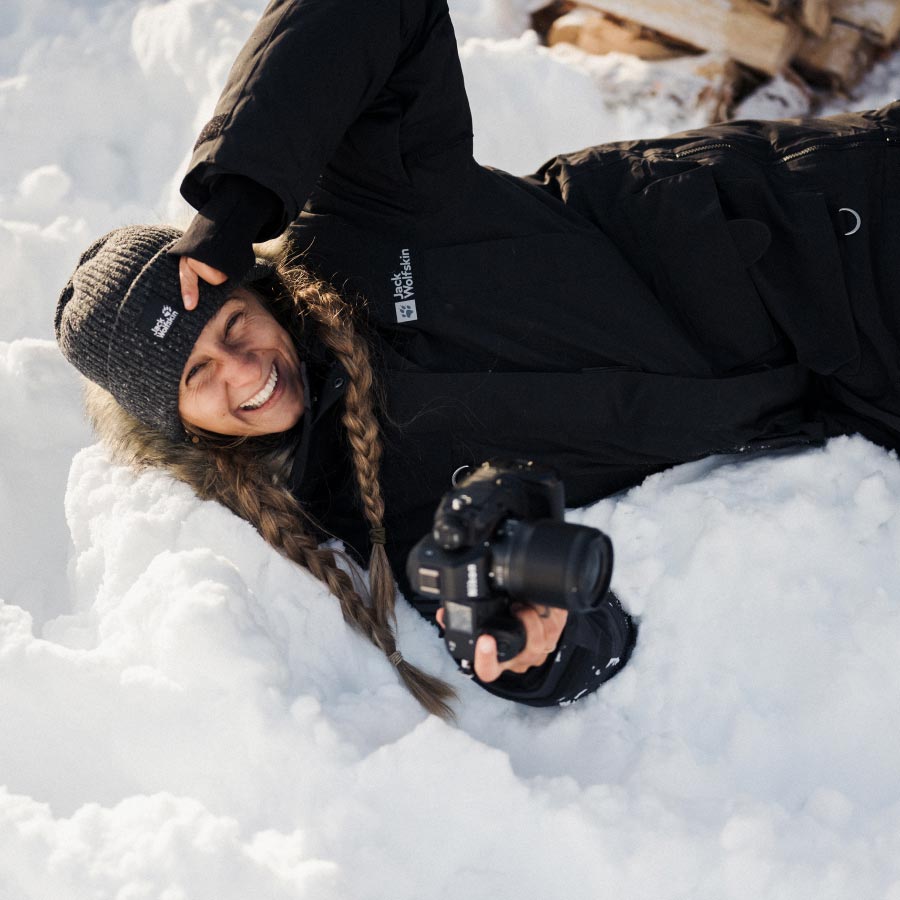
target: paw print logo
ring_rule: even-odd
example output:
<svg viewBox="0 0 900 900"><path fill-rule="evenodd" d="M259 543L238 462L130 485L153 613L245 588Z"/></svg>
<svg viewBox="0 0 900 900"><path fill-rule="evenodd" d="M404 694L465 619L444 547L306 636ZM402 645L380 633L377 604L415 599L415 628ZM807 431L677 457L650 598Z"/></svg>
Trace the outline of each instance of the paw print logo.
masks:
<svg viewBox="0 0 900 900"><path fill-rule="evenodd" d="M408 299L395 302L396 321L399 323L404 323L416 321L418 317L415 299Z"/></svg>

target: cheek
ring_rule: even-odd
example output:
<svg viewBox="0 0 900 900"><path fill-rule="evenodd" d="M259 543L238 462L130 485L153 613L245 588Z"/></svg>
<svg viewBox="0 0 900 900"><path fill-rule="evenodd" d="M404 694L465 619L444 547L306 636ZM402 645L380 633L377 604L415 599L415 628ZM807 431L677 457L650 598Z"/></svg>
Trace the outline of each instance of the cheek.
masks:
<svg viewBox="0 0 900 900"><path fill-rule="evenodd" d="M191 409L190 399L186 396L183 390L179 392L178 409L179 415L184 419L185 417L190 415Z"/></svg>
<svg viewBox="0 0 900 900"><path fill-rule="evenodd" d="M178 411L183 421L190 424L211 430L215 430L217 425L220 426L229 416L230 411L219 393L207 386L205 390L200 387L182 393L179 398Z"/></svg>
<svg viewBox="0 0 900 900"><path fill-rule="evenodd" d="M282 329L276 325L273 329L271 334L273 343L284 348L293 348L293 343L291 340L289 335Z"/></svg>

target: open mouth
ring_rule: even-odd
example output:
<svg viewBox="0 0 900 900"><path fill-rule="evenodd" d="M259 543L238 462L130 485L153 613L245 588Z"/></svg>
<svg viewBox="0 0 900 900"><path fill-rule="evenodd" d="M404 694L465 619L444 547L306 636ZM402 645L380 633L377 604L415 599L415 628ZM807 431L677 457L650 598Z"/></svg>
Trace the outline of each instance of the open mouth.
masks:
<svg viewBox="0 0 900 900"><path fill-rule="evenodd" d="M279 375L274 362L272 368L266 383L260 391L239 407L244 411L252 411L260 409L263 406L272 398L279 380Z"/></svg>

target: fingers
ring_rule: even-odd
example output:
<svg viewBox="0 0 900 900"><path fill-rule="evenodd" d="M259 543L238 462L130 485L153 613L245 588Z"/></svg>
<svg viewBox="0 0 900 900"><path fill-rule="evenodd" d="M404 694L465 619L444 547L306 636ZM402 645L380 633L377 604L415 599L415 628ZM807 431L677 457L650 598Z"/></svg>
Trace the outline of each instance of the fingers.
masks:
<svg viewBox="0 0 900 900"><path fill-rule="evenodd" d="M512 610L522 623L526 633L526 645L522 652L511 660L500 662L497 658L497 648L495 639L489 634L480 635L476 644L474 668L479 679L485 682L495 681L506 670L519 674L534 666L543 665L549 654L555 651L568 617L568 611L560 609L543 607L540 612L529 605Z"/></svg>
<svg viewBox="0 0 900 900"><path fill-rule="evenodd" d="M489 634L480 634L475 647L474 671L482 682L493 682L506 670L519 674L534 666L543 665L549 654L555 652L568 618L568 611L547 606L538 607L520 606L511 609L523 625L526 635L526 645L522 652L512 659L501 662L497 657L497 646L495 638ZM444 608L439 608L436 613L436 621L444 629Z"/></svg>
<svg viewBox="0 0 900 900"><path fill-rule="evenodd" d="M187 257L182 256L179 260L179 279L183 303L186 310L192 310L196 308L199 298L199 283L197 274L190 266L191 260Z"/></svg>
<svg viewBox="0 0 900 900"><path fill-rule="evenodd" d="M228 276L223 272L190 257L182 256L179 260L179 278L182 297L185 309L192 310L196 308L199 300L199 279L214 285L222 284L226 281Z"/></svg>
<svg viewBox="0 0 900 900"><path fill-rule="evenodd" d="M483 634L477 639L475 650L474 670L479 679L484 682L492 682L500 676L509 663L500 663L497 658L497 649L496 640L490 634Z"/></svg>

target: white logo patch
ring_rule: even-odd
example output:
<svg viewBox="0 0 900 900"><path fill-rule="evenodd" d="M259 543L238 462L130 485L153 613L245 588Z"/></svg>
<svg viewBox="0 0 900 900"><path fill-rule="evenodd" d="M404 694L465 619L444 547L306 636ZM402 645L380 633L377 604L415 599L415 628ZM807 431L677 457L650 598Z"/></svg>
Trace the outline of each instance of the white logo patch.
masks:
<svg viewBox="0 0 900 900"><path fill-rule="evenodd" d="M396 318L397 322L409 322L417 320L416 300L409 301L403 301L395 303Z"/></svg>
<svg viewBox="0 0 900 900"><path fill-rule="evenodd" d="M397 323L416 321L417 315L413 274L410 251L407 247L400 251L399 270L391 276L395 306L396 319Z"/></svg>
<svg viewBox="0 0 900 900"><path fill-rule="evenodd" d="M178 311L170 306L164 305L161 310L161 314L154 325L151 330L154 336L160 339L164 338L178 316Z"/></svg>

